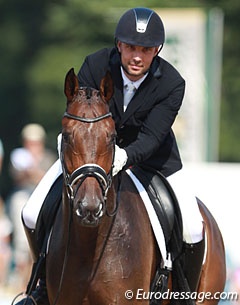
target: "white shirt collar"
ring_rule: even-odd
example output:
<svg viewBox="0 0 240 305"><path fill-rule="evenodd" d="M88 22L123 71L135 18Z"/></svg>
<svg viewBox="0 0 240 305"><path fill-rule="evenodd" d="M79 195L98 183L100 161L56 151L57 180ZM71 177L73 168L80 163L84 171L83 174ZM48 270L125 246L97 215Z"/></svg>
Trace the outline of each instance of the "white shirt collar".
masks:
<svg viewBox="0 0 240 305"><path fill-rule="evenodd" d="M146 73L143 77L136 81L135 82L130 80L129 79L124 72L123 68L121 66L121 72L123 80L123 86L124 88L127 84L132 83L135 87L137 89L139 88L141 84L145 79L147 77L148 73Z"/></svg>

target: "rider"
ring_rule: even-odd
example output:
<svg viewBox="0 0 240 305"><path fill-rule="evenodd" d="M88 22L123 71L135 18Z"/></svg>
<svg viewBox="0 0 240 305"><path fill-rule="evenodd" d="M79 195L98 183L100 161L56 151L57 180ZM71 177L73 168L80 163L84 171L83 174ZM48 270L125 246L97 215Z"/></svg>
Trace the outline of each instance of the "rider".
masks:
<svg viewBox="0 0 240 305"><path fill-rule="evenodd" d="M192 291L196 291L203 257L204 239L202 218L198 208L195 196L187 189L182 188L185 178L179 153L172 126L181 106L185 89L185 81L174 67L158 55L162 48L165 40L164 27L162 21L155 11L145 8L134 8L125 12L118 22L115 33L115 46L111 48L106 48L86 57L78 75L80 86L87 86L99 89L100 81L107 71L111 72L114 85L114 94L109 106L116 124L117 138L117 144L115 154L113 174L117 174L121 170L135 164L144 164L158 170L165 176L172 186L178 199L183 220L184 256L183 269ZM34 238L36 221L43 202L48 192L56 179L62 172L59 159L45 176L23 209L22 216L25 229L34 258L37 259L36 242ZM32 294L38 304L48 304L45 281L43 276L38 287ZM134 84L133 96L130 101L126 99L128 87ZM30 298L26 305L34 304ZM22 305L24 300L17 304Z"/></svg>

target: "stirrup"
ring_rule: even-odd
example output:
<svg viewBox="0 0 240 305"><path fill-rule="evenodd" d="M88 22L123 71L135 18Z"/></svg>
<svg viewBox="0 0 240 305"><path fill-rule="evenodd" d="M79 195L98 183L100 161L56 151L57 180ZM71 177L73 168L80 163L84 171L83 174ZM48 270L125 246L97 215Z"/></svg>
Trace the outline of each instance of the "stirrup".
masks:
<svg viewBox="0 0 240 305"><path fill-rule="evenodd" d="M12 305L49 305L49 301L48 296L46 284L44 280L40 280L38 286L30 293L32 294L22 293L18 294L14 299L12 303ZM25 295L26 297L21 300L17 303L15 303L18 297L23 296Z"/></svg>
<svg viewBox="0 0 240 305"><path fill-rule="evenodd" d="M12 301L11 305L15 305L23 303L21 304L23 305L27 305L27 301L28 303L30 299L34 305L38 305L37 304L35 300L31 295L28 295L24 292L20 292L22 293L17 294ZM22 298L18 303L15 303L18 298L22 296L23 297L25 296L25 298Z"/></svg>

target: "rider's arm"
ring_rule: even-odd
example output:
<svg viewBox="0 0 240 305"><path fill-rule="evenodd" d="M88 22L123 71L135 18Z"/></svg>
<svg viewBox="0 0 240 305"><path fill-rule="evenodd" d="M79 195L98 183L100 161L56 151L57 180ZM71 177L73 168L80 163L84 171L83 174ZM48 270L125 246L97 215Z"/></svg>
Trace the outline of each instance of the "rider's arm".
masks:
<svg viewBox="0 0 240 305"><path fill-rule="evenodd" d="M155 105L148 114L142 124L142 126L137 136L136 140L127 146L125 148L128 158L126 166L129 166L137 163L142 162L149 158L158 151L161 153L161 147L169 146L169 150L171 147L171 141L173 140L174 136L171 128L174 122L182 103L185 87L185 82L183 81L178 84L166 98Z"/></svg>

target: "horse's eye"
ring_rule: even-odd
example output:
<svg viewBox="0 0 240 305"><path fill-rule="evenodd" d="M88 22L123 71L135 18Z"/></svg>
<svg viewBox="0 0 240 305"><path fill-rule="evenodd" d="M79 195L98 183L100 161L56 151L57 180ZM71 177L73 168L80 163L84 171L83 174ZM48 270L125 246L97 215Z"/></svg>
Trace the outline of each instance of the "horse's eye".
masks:
<svg viewBox="0 0 240 305"><path fill-rule="evenodd" d="M111 135L111 144L115 144L116 140L116 136L117 136L115 133Z"/></svg>
<svg viewBox="0 0 240 305"><path fill-rule="evenodd" d="M68 133L62 133L62 139L64 143L69 143L70 141L70 137Z"/></svg>

